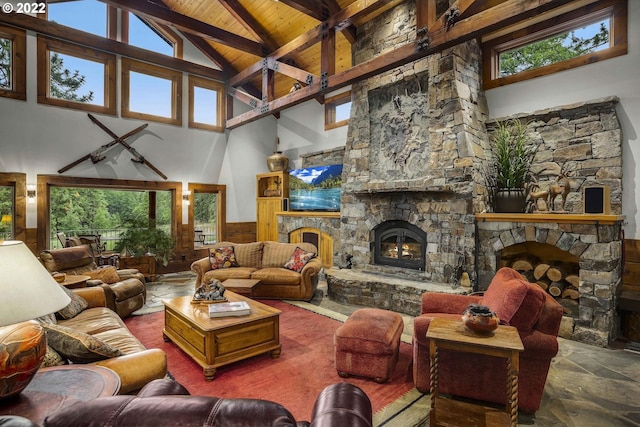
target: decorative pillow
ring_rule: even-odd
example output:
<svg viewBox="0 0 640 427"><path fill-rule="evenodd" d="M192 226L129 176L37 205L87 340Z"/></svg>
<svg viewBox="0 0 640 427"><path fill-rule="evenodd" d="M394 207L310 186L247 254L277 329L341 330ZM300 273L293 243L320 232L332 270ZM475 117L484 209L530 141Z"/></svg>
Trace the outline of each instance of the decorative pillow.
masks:
<svg viewBox="0 0 640 427"><path fill-rule="evenodd" d="M65 361L60 354L55 351L50 345L47 345L46 352L45 356L41 364L41 367L47 367L64 365Z"/></svg>
<svg viewBox="0 0 640 427"><path fill-rule="evenodd" d="M307 252L300 248L301 247L296 247L291 257L283 266L283 267L299 273L300 273L306 264L312 259L316 257L316 253L311 252Z"/></svg>
<svg viewBox="0 0 640 427"><path fill-rule="evenodd" d="M56 324L57 322L55 313L52 313L47 315L41 316L35 319L38 323Z"/></svg>
<svg viewBox="0 0 640 427"><path fill-rule="evenodd" d="M68 296L71 298L71 302L67 306L56 313L57 317L63 319L70 319L74 317L84 310L88 307L88 302L83 298L76 294L72 291L61 285L60 285Z"/></svg>
<svg viewBox="0 0 640 427"><path fill-rule="evenodd" d="M100 280L107 284L111 284L116 283L120 281L120 277L115 266L107 266L100 268L96 269L85 272L83 274L91 277L91 279Z"/></svg>
<svg viewBox="0 0 640 427"><path fill-rule="evenodd" d="M121 351L102 341L88 334L60 325L43 325L46 332L48 343L52 348L62 356L74 363L89 363L123 355Z"/></svg>
<svg viewBox="0 0 640 427"><path fill-rule="evenodd" d="M510 325L511 320L519 309L528 291L527 281L516 271L507 267L503 267L497 272L483 296L478 303L487 306L496 313L502 324Z"/></svg>
<svg viewBox="0 0 640 427"><path fill-rule="evenodd" d="M209 256L212 268L213 269L217 269L233 267L238 267L234 250L233 246L225 246L212 249L210 249Z"/></svg>

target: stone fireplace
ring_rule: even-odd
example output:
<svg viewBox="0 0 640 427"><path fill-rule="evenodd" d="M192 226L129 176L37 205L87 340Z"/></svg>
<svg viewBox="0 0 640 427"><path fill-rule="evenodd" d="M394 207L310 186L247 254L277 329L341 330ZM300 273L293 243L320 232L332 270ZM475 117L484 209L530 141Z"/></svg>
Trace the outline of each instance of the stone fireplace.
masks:
<svg viewBox="0 0 640 427"><path fill-rule="evenodd" d="M403 268L419 270L424 270L425 266L426 240L426 233L416 226L406 221L397 221L388 221L378 225L374 230L374 263L380 265L388 265Z"/></svg>
<svg viewBox="0 0 640 427"><path fill-rule="evenodd" d="M339 237L334 243L334 268L326 271L330 297L343 302L391 309L414 315L419 314L421 294L426 291L462 293L485 289L501 263L501 250L524 241L554 245L578 258L580 284L578 316L572 317L566 337L602 346L615 337L617 327L616 304L621 285L622 218L618 216L621 212L622 138L616 112L616 97L513 116L526 122L537 150L532 171L542 186L551 184L562 169L569 170L571 189L564 208L568 214L523 214L513 217L491 214L484 174L487 169L490 136L494 121L490 121L480 78L480 50L474 40L353 85L351 115L343 163L343 187ZM381 16L385 26L374 20L363 28L362 46L354 46L356 62L367 60L394 40L384 28L403 28L396 36L396 43L402 43L415 28L413 4L404 4L396 8L393 16ZM593 185L608 186L611 196L610 215L583 215L583 188ZM396 230L398 224L402 224L409 232ZM424 247L414 242L424 238Z"/></svg>

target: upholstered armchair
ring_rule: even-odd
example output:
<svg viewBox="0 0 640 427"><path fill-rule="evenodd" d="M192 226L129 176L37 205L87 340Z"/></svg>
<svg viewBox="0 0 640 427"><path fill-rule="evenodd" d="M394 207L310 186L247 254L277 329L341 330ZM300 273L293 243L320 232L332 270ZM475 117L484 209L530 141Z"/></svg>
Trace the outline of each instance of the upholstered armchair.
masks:
<svg viewBox="0 0 640 427"><path fill-rule="evenodd" d="M432 318L441 317L459 319L466 308L473 303L487 306L496 312L502 323L516 327L525 348L520 355L519 384L519 410L532 414L539 408L551 361L558 351L557 337L563 313L562 306L537 285L528 283L518 272L509 268L502 268L496 274L484 295L456 295L426 292L422 296L421 314L414 321L413 352L413 375L416 388L423 393L430 392L429 375L430 370L429 345L426 333ZM443 393L505 405L506 359L482 355L440 350L439 355L439 391Z"/></svg>
<svg viewBox="0 0 640 427"><path fill-rule="evenodd" d="M98 268L89 246L84 245L45 250L40 253L40 259L47 271L91 276L93 280L87 282L87 286L102 286L105 291L107 302L107 307L116 312L122 318L141 308L146 300L146 292L144 275L133 269L117 270L112 266Z"/></svg>

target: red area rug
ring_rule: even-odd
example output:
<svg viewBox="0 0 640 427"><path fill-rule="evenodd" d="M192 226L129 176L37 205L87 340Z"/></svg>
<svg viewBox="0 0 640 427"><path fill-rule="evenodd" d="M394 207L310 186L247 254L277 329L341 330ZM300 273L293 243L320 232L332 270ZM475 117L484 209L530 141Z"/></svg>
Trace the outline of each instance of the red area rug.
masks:
<svg viewBox="0 0 640 427"><path fill-rule="evenodd" d="M134 335L148 348L161 348L167 353L169 371L173 377L193 394L232 398L257 398L278 402L288 409L297 420L309 420L316 397L325 386L338 382L347 381L363 389L371 399L374 413L383 408L413 388L411 373L411 346L401 342L399 362L392 377L386 384L378 384L373 381L359 378L342 378L338 376L334 366L334 355L333 338L335 330L340 326L340 322L281 301L264 300L260 301L281 310L280 327L281 357L272 360L268 353L218 368L214 381L208 382L204 380L201 367L172 343L163 341L164 312L126 318L125 322Z"/></svg>

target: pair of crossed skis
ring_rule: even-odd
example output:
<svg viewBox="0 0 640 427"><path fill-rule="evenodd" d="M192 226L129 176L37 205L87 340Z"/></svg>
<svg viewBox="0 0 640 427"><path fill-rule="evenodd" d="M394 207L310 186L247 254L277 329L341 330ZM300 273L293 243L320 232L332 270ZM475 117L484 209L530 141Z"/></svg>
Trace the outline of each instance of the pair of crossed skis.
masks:
<svg viewBox="0 0 640 427"><path fill-rule="evenodd" d="M147 160L136 150L127 143L126 139L138 133L147 127L149 124L145 124L135 129L124 135L119 137L91 114L89 112L88 117L97 125L113 138L113 140L103 145L96 150L88 154L58 170L60 174L83 162L88 159L91 159L94 164L98 163L105 158L104 153L111 147L117 144L123 145L133 156L132 161L138 163L145 164L164 179L168 177Z"/></svg>

